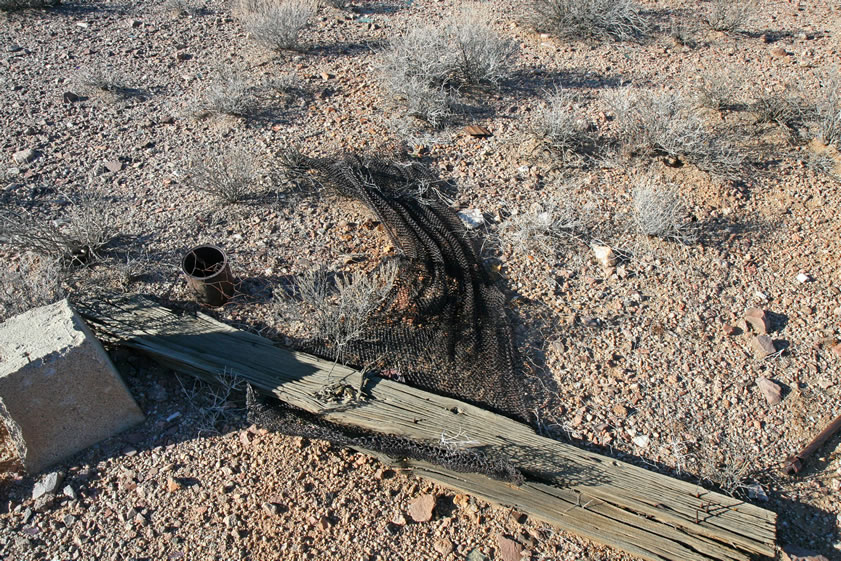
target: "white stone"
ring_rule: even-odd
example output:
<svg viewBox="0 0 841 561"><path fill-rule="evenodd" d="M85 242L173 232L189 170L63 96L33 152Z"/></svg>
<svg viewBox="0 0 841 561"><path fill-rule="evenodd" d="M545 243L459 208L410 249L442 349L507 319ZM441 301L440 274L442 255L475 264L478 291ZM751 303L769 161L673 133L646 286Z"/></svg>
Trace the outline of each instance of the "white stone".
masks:
<svg viewBox="0 0 841 561"><path fill-rule="evenodd" d="M799 273L796 278L801 284L807 283L811 280L810 276L804 273Z"/></svg>
<svg viewBox="0 0 841 561"><path fill-rule="evenodd" d="M101 345L67 301L62 301L35 309L0 323L0 420L5 422L25 468L31 473L35 473L131 426L142 421L144 417Z"/></svg>
<svg viewBox="0 0 841 561"><path fill-rule="evenodd" d="M632 439L633 443L640 448L646 448L650 442L650 438L646 435L638 435Z"/></svg>
<svg viewBox="0 0 841 561"><path fill-rule="evenodd" d="M481 211L477 209L466 209L457 213L459 217L468 229L472 230L482 226L485 222L484 217Z"/></svg>
<svg viewBox="0 0 841 561"><path fill-rule="evenodd" d="M592 247L596 260L605 268L613 268L616 264L616 258L614 252L609 246L593 245Z"/></svg>

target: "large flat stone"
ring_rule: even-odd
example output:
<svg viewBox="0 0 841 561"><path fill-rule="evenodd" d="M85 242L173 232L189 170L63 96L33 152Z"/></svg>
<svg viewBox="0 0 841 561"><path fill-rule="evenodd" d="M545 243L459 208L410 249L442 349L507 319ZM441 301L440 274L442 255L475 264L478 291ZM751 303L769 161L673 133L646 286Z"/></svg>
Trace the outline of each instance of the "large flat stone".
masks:
<svg viewBox="0 0 841 561"><path fill-rule="evenodd" d="M29 311L0 324L0 417L6 424L25 468L31 473L35 473L131 426L142 421L144 417L102 346L65 300Z"/></svg>

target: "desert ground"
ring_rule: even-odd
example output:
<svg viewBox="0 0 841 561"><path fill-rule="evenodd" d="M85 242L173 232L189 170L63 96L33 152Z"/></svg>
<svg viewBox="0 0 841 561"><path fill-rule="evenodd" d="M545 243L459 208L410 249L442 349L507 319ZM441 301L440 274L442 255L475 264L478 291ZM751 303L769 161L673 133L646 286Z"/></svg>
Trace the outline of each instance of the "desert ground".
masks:
<svg viewBox="0 0 841 561"><path fill-rule="evenodd" d="M522 375L543 390L533 401L534 422L544 434L749 500L778 514L778 544L795 544L831 559L841 559L841 435L832 437L795 477L782 474L780 466L841 412L841 144L841 6L834 2L758 0L723 25L716 17L729 3L641 0L637 32L625 37L563 33L533 24L534 1L506 0L470 4L449 0L356 1L315 5L292 50L274 48L259 40L249 2L66 0L58 6L0 12L0 320L65 296L74 302L113 292L151 294L177 309L199 310L180 270L181 257L192 247L207 242L225 248L238 281L236 296L224 307L200 309L228 324L285 342L309 335L305 311L293 314L279 296L304 273L319 269L366 276L397 252L378 221L362 204L338 197L328 187L288 172L284 164L291 149L313 156L402 153L447 181L449 204L467 217L486 266L497 277L515 333ZM147 421L55 467L64 481L48 500L31 498L38 476L26 475L7 460L0 489L0 559L360 559L511 559L513 550L532 560L631 559L626 554L566 533L518 512L456 493L328 443L271 433L247 423L240 394L198 383L120 348L109 349ZM412 111L408 93L395 90L394 47L412 30L479 25L507 50L500 70L486 81L432 84L436 112ZM410 508L423 494L435 497L432 520L416 522ZM468 134L468 125L483 126L491 136Z"/></svg>

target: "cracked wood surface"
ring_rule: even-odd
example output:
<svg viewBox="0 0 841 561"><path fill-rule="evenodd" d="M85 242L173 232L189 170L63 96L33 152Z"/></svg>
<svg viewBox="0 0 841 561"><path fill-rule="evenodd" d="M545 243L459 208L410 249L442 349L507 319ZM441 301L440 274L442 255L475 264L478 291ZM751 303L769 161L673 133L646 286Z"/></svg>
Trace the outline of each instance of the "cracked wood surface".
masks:
<svg viewBox="0 0 841 561"><path fill-rule="evenodd" d="M80 305L79 310L100 337L142 351L170 368L214 382L219 374L234 374L248 381L256 390L337 423L428 442L439 442L443 434L462 431L470 436L471 445L507 458L526 475L526 481L518 486L490 479L484 475L457 473L426 462L386 459L445 485L498 504L509 505L563 529L649 560L741 560L775 556L775 513L719 493L538 435L527 425L465 403L374 376L364 376L358 371L309 355L283 349L268 339L230 327L202 314L178 314L148 298L134 296Z"/></svg>

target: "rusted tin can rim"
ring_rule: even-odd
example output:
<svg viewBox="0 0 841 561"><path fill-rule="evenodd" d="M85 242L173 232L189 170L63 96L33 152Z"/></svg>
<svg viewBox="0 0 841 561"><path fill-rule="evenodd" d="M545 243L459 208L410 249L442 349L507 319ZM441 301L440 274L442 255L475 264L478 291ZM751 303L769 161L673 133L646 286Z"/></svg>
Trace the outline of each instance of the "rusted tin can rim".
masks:
<svg viewBox="0 0 841 561"><path fill-rule="evenodd" d="M228 263L227 255L222 249L214 245L201 245L193 248L187 252L182 261L182 269L198 301L211 306L221 306L233 296L234 290L233 278Z"/></svg>

